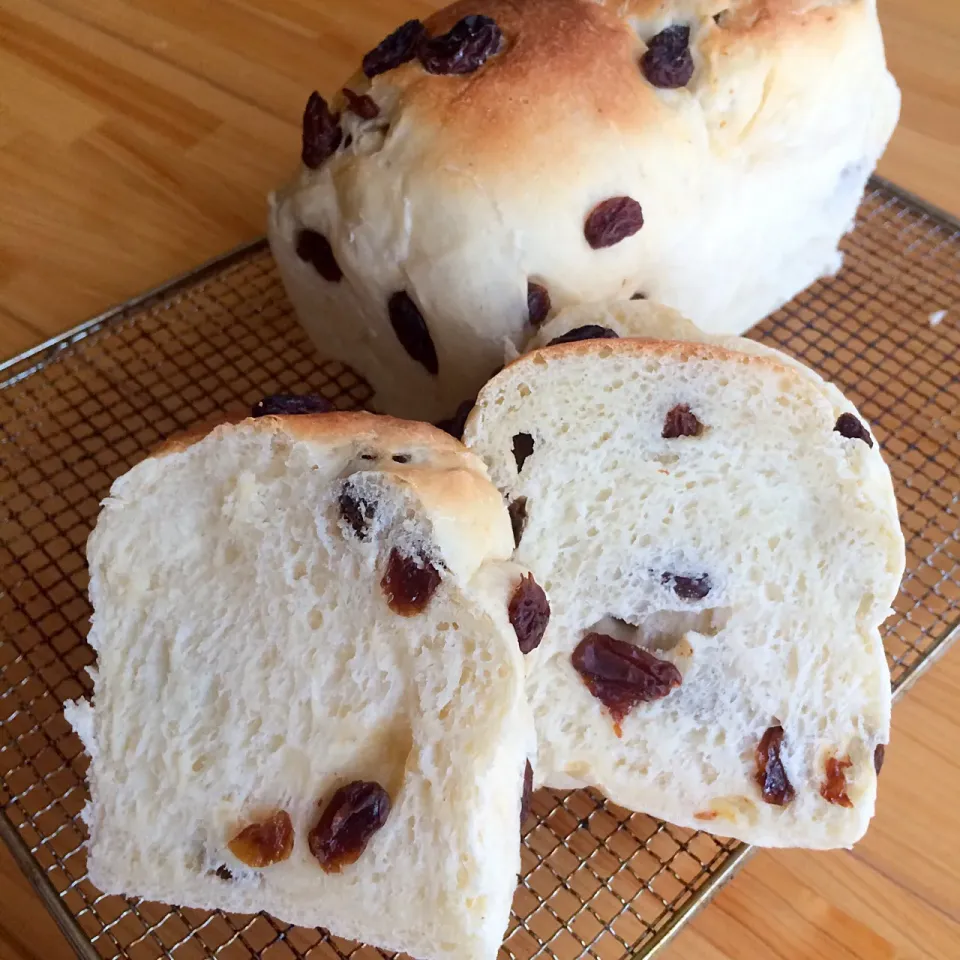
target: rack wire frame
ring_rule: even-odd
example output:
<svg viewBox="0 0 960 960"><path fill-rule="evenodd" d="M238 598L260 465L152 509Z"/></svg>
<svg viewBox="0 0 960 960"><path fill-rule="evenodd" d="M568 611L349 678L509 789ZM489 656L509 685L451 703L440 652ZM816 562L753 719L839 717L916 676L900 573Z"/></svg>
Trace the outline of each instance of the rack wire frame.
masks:
<svg viewBox="0 0 960 960"><path fill-rule="evenodd" d="M89 612L84 544L109 485L163 439L224 410L246 410L263 395L288 390L320 392L343 408L362 407L371 397L366 384L342 364L318 359L292 316L265 242L260 239L0 365L0 834L80 957L185 960L374 960L395 955L341 940L325 931L292 927L263 914L241 917L100 894L86 877L83 822L86 758L62 714L62 703L92 690L86 669L95 659L85 640ZM960 634L960 223L881 179L871 180L853 231L843 242L845 265L836 277L820 281L761 323L750 335L791 353L837 383L872 423L893 471L908 553L907 574L883 634L896 695L903 693ZM659 951L745 860L751 848L732 840L692 832L616 806L594 791L540 791L522 840L522 871L500 960L645 960Z"/></svg>

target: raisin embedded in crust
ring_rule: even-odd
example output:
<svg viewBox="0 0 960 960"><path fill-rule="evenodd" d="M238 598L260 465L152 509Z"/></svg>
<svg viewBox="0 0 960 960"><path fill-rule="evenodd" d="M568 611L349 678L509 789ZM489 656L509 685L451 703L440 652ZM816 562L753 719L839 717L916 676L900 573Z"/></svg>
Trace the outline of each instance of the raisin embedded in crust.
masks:
<svg viewBox="0 0 960 960"><path fill-rule="evenodd" d="M610 247L635 234L643 227L644 222L641 205L629 196L618 196L602 201L587 216L584 226L584 235L591 248L596 249Z"/></svg>
<svg viewBox="0 0 960 960"><path fill-rule="evenodd" d="M460 20L445 34L425 40L419 45L418 57L425 70L429 73L439 75L459 75L471 73L478 69L492 56L498 53L502 46L503 38L500 28L492 18L482 15L468 15Z"/></svg>
<svg viewBox="0 0 960 960"><path fill-rule="evenodd" d="M874 754L874 764L875 772L878 776L883 766L885 756L885 744L878 744L875 749Z"/></svg>
<svg viewBox="0 0 960 960"><path fill-rule="evenodd" d="M385 789L376 782L357 780L337 790L323 811L318 822L308 834L308 848L326 873L339 873L343 866L356 862L362 854L373 835L385 825L391 808L391 800Z"/></svg>
<svg viewBox="0 0 960 960"><path fill-rule="evenodd" d="M841 436L847 439L857 439L866 443L869 447L873 448L873 440L869 433L860 420L853 414L847 412L840 415L835 424L834 431L840 433Z"/></svg>
<svg viewBox="0 0 960 960"><path fill-rule="evenodd" d="M439 586L441 578L438 569L422 554L414 556L405 555L394 547L389 556L386 570L380 584L389 607L400 616L411 617L421 613L426 607Z"/></svg>
<svg viewBox="0 0 960 960"><path fill-rule="evenodd" d="M673 439L681 437L692 437L699 436L702 432L703 426L696 416L692 413L688 404L678 404L668 411L665 417L661 435L663 439Z"/></svg>
<svg viewBox="0 0 960 960"><path fill-rule="evenodd" d="M308 228L300 231L297 236L296 247L297 256L303 261L311 264L322 277L330 282L338 282L343 278L343 273L337 262L330 243L323 234Z"/></svg>
<svg viewBox="0 0 960 960"><path fill-rule="evenodd" d="M540 327L547 317L551 308L551 301L548 290L543 285L528 281L527 292L528 322L535 327Z"/></svg>
<svg viewBox="0 0 960 960"><path fill-rule="evenodd" d="M339 117L331 112L326 100L315 90L309 97L303 116L302 145L302 161L309 169L316 169L338 149L342 138L342 132L339 122Z"/></svg>
<svg viewBox="0 0 960 960"><path fill-rule="evenodd" d="M600 339L619 339L619 334L610 328L594 324L578 326L564 334L550 340L546 346L550 347L568 343Z"/></svg>
<svg viewBox="0 0 960 960"><path fill-rule="evenodd" d="M411 19L400 26L363 57L362 68L365 75L370 78L393 69L413 59L416 55L417 49L425 33L424 23L417 19Z"/></svg>
<svg viewBox="0 0 960 960"><path fill-rule="evenodd" d="M352 90L345 87L342 92L347 102L347 108L353 113L362 119L367 120L375 119L379 114L379 107L372 97L366 94L357 94Z"/></svg>
<svg viewBox="0 0 960 960"><path fill-rule="evenodd" d="M672 89L686 86L694 73L694 65L689 45L690 27L683 25L675 25L665 29L651 39L640 61L641 69L648 81L657 88Z"/></svg>
<svg viewBox="0 0 960 960"><path fill-rule="evenodd" d="M526 655L536 649L542 640L550 618L550 605L544 592L531 573L521 578L514 591L508 606L508 616L516 635L521 652Z"/></svg>
<svg viewBox="0 0 960 960"><path fill-rule="evenodd" d="M619 737L619 725L624 718L637 704L663 698L682 683L682 676L674 664L658 658L644 649L605 634L590 633L578 644L571 657L572 664L593 696L604 704L614 721Z"/></svg>
<svg viewBox="0 0 960 960"><path fill-rule="evenodd" d="M294 841L294 832L290 816L285 810L279 810L272 816L264 820L250 824L239 832L227 845L232 854L241 862L252 868L262 868L288 859L292 853Z"/></svg>
<svg viewBox="0 0 960 960"><path fill-rule="evenodd" d="M757 747L755 756L757 769L755 779L761 790L763 800L770 805L784 806L793 800L796 795L783 766L780 754L784 733L782 726L776 724L765 731Z"/></svg>
<svg viewBox="0 0 960 960"><path fill-rule="evenodd" d="M635 292L630 298L631 301L638 301L647 299L647 294L640 292Z"/></svg>
<svg viewBox="0 0 960 960"><path fill-rule="evenodd" d="M437 375L439 371L438 359L431 335L422 314L410 296L404 291L398 291L391 296L388 302L388 311L391 324L401 344L413 360L419 363L432 375Z"/></svg>
<svg viewBox="0 0 960 960"><path fill-rule="evenodd" d="M301 415L334 412L334 405L324 397L314 394L275 394L263 398L254 405L251 411L251 417L256 418L271 415Z"/></svg>

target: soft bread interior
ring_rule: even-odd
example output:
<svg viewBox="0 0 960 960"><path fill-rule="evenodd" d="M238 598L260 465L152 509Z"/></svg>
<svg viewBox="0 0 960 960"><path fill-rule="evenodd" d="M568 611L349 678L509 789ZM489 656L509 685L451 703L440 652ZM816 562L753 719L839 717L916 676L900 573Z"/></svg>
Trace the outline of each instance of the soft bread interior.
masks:
<svg viewBox="0 0 960 960"><path fill-rule="evenodd" d="M878 630L895 595L903 567L903 543L879 450L833 431L838 415L851 407L790 366L711 345L635 340L594 340L534 351L509 366L483 389L465 432L465 443L482 456L508 502L526 497L526 523L516 554L549 592L553 613L543 644L527 658L527 685L539 736L537 778L549 784L593 783L626 807L766 845L838 846L851 844L863 833L873 811L876 786L873 750L889 736L890 681ZM677 664L683 684L661 700L638 704L622 723L622 736L570 663L572 650L591 630L621 636ZM783 765L798 796L784 808L764 803L755 780L755 749L764 730L777 723L784 727ZM853 761L846 773L851 808L828 803L819 794L826 760L833 755ZM679 404L688 404L704 426L700 436L662 437L665 416ZM701 599L682 599L672 587L675 576L709 578L709 593ZM514 437L530 436L533 450L518 469Z"/></svg>
<svg viewBox="0 0 960 960"><path fill-rule="evenodd" d="M116 483L89 544L94 621L89 639L99 654L94 703L72 705L69 715L92 755L89 874L101 889L178 903L247 912L264 910L294 923L327 926L335 933L428 958L494 956L505 928L519 863L519 813L523 770L533 739L523 694L521 658L505 613L515 569L499 562L509 524L480 466L451 462L439 472L428 444L389 448L390 435L300 437L272 424L250 422L219 430L185 450L145 461ZM307 849L307 835L334 789L356 779L378 781L392 797L393 811L358 861L336 874L325 874ZM417 491L435 491L438 472L449 489L487 487L498 511L471 533L473 563L447 566L430 515L442 517L447 535L456 503L421 501ZM392 612L379 585L392 548L424 551L441 571L441 584L423 613L407 618ZM227 851L226 843L245 824L279 808L288 811L296 833L291 859L259 870L248 869ZM364 540L341 517L337 496L347 478L376 509Z"/></svg>

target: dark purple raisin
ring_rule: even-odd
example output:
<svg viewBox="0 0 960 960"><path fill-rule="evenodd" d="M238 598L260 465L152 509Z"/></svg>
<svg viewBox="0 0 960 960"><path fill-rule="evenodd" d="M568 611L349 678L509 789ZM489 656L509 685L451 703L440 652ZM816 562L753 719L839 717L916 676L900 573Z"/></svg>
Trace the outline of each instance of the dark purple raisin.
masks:
<svg viewBox="0 0 960 960"><path fill-rule="evenodd" d="M657 87L670 89L684 87L692 77L694 69L693 59L689 48L690 28L684 25L675 25L665 29L651 39L640 61L642 71L649 82Z"/></svg>
<svg viewBox="0 0 960 960"><path fill-rule="evenodd" d="M857 439L866 443L869 447L873 448L873 440L869 433L860 420L854 415L850 413L843 413L837 420L833 431L840 433L842 437L849 439Z"/></svg>
<svg viewBox="0 0 960 960"><path fill-rule="evenodd" d="M412 458L410 454L396 454L391 457L393 461L399 464L406 464L410 462Z"/></svg>
<svg viewBox="0 0 960 960"><path fill-rule="evenodd" d="M640 292L636 292L630 297L631 301L647 300L647 294Z"/></svg>
<svg viewBox="0 0 960 960"><path fill-rule="evenodd" d="M458 440L462 438L466 422L475 405L475 400L466 400L459 405L453 417L437 421L436 426Z"/></svg>
<svg viewBox="0 0 960 960"><path fill-rule="evenodd" d="M389 556L386 571L380 583L389 607L396 613L405 617L411 617L423 611L438 588L441 578L438 569L423 555L413 556L403 555L394 547Z"/></svg>
<svg viewBox="0 0 960 960"><path fill-rule="evenodd" d="M519 546L525 527L527 519L527 504L528 502L526 497L518 497L509 504L508 511L511 523L515 544L515 546Z"/></svg>
<svg viewBox="0 0 960 960"><path fill-rule="evenodd" d="M393 69L415 58L419 44L425 33L425 28L421 20L411 19L396 29L363 57L362 68L365 75L370 78Z"/></svg>
<svg viewBox="0 0 960 960"><path fill-rule="evenodd" d="M690 577L677 575L666 571L661 577L661 583L666 586L672 585L673 591L679 599L694 601L704 599L710 592L712 585L708 574L704 574L698 577Z"/></svg>
<svg viewBox="0 0 960 960"><path fill-rule="evenodd" d="M667 412L661 434L662 438L669 439L698 436L702 433L703 426L687 404L678 404Z"/></svg>
<svg viewBox="0 0 960 960"><path fill-rule="evenodd" d="M251 417L256 418L271 415L298 415L324 413L330 412L335 409L332 403L324 397L314 394L275 394L266 397L257 402L251 410Z"/></svg>
<svg viewBox="0 0 960 960"><path fill-rule="evenodd" d="M635 234L643 227L644 222L641 206L637 201L627 196L617 196L603 201L594 208L587 217L584 226L584 235L589 245L594 249L610 247Z"/></svg>
<svg viewBox="0 0 960 960"><path fill-rule="evenodd" d="M355 781L337 790L323 811L318 822L308 834L308 848L326 873L339 873L342 867L359 859L373 835L384 826L391 809L391 800L386 791L376 782Z"/></svg>
<svg viewBox="0 0 960 960"><path fill-rule="evenodd" d="M404 291L399 291L391 296L388 302L388 310L391 324L400 342L412 359L419 363L432 375L437 375L439 370L437 354L427 325L419 309L409 295Z"/></svg>
<svg viewBox="0 0 960 960"><path fill-rule="evenodd" d="M764 801L770 804L784 806L795 798L795 791L787 776L780 757L780 751L784 735L783 728L778 725L768 728L764 733L756 750L756 758L757 772L755 778L761 790Z"/></svg>
<svg viewBox="0 0 960 960"><path fill-rule="evenodd" d="M332 113L326 101L318 92L314 91L309 98L303 114L302 161L307 168L316 169L338 149L342 138L342 132L339 122L339 116Z"/></svg>
<svg viewBox="0 0 960 960"><path fill-rule="evenodd" d="M226 865L220 864L215 871L215 875L220 879L226 881L233 881L233 875Z"/></svg>
<svg viewBox="0 0 960 960"><path fill-rule="evenodd" d="M336 260L331 246L327 238L322 234L311 229L305 229L300 231L297 237L296 252L300 259L312 265L323 278L330 282L338 282L343 278L343 273Z"/></svg>
<svg viewBox="0 0 960 960"><path fill-rule="evenodd" d="M619 338L619 334L610 328L594 324L590 324L574 328L562 335L552 339L546 346L550 347L562 344L590 340Z"/></svg>
<svg viewBox="0 0 960 960"><path fill-rule="evenodd" d="M364 94L357 94L352 90L345 87L342 92L347 102L347 109L362 119L367 120L375 119L379 114L379 108L376 102L371 96Z"/></svg>
<svg viewBox="0 0 960 960"><path fill-rule="evenodd" d="M545 593L531 573L521 578L508 604L508 617L517 637L521 653L528 654L537 648L542 640L550 618L550 606Z"/></svg>
<svg viewBox="0 0 960 960"><path fill-rule="evenodd" d="M532 282L528 282L527 293L528 320L531 325L539 327L547 317L551 308L551 301L548 290L542 285Z"/></svg>
<svg viewBox="0 0 960 960"><path fill-rule="evenodd" d="M532 800L533 774L532 766L529 760L527 760L524 772L520 816L521 827L530 814Z"/></svg>
<svg viewBox="0 0 960 960"><path fill-rule="evenodd" d="M682 676L674 664L658 658L644 649L605 634L590 633L578 644L571 657L572 664L592 694L606 706L619 730L619 724L638 703L662 699L682 683Z"/></svg>
<svg viewBox="0 0 960 960"><path fill-rule="evenodd" d="M531 435L524 433L519 433L513 436L512 447L518 473L521 471L526 460L534 451L535 443Z"/></svg>
<svg viewBox="0 0 960 960"><path fill-rule="evenodd" d="M480 68L488 58L499 52L503 41L501 29L492 18L482 15L468 15L456 23L447 33L422 41L418 50L419 60L427 72L438 75L459 75L471 73Z"/></svg>
<svg viewBox="0 0 960 960"><path fill-rule="evenodd" d="M879 775L885 759L885 744L878 744L875 749L874 754L874 765L876 774Z"/></svg>
<svg viewBox="0 0 960 960"><path fill-rule="evenodd" d="M343 487L338 499L340 515L359 539L366 540L369 533L369 526L375 515L376 507L375 502L364 498L353 488L348 484Z"/></svg>

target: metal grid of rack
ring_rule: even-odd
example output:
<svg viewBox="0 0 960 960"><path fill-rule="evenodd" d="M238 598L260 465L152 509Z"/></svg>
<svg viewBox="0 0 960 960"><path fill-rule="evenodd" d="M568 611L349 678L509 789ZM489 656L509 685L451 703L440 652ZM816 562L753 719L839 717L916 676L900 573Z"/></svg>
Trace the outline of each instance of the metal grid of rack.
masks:
<svg viewBox="0 0 960 960"><path fill-rule="evenodd" d="M244 410L266 393L311 389L350 409L370 399L366 385L341 364L317 359L291 314L268 250L259 241L0 366L0 832L82 958L266 960L371 960L390 955L313 930L290 927L267 916L226 915L102 895L86 878L83 822L85 756L61 714L63 701L89 693L93 654L84 641L89 613L83 545L110 483L164 438L224 410ZM758 326L751 335L790 352L838 383L873 424L894 473L908 552L908 571L884 636L896 690L900 693L960 632L960 225L881 181L873 181L862 204L856 231L844 240L845 265L839 276L816 284ZM522 843L522 874L501 959L636 960L653 955L750 852L743 844L677 828L615 806L592 791L541 791Z"/></svg>

